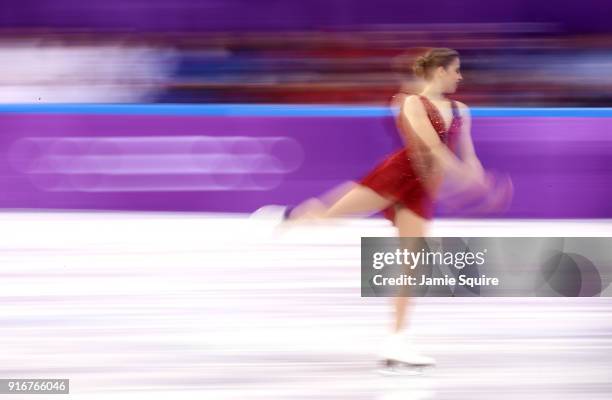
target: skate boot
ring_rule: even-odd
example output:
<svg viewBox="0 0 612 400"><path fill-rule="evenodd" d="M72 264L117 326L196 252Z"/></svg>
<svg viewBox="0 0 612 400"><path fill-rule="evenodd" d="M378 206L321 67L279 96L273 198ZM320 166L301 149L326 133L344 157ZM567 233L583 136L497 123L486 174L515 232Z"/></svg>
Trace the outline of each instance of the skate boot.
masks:
<svg viewBox="0 0 612 400"><path fill-rule="evenodd" d="M249 220L259 224L258 226L263 227L264 230L259 233L260 238L266 238L274 240L278 240L286 234L290 230L292 223L289 219L290 214L294 207L275 205L267 205L258 209L250 215Z"/></svg>
<svg viewBox="0 0 612 400"><path fill-rule="evenodd" d="M250 215L249 219L267 220L273 222L275 222L279 224L287 220L292 209L291 207L279 205L268 205L260 208L255 211Z"/></svg>
<svg viewBox="0 0 612 400"><path fill-rule="evenodd" d="M389 374L419 374L423 372L425 368L435 365L435 360L431 357L426 356L420 353L410 338L408 338L401 334L394 334L386 340L380 353L383 367L380 373Z"/></svg>

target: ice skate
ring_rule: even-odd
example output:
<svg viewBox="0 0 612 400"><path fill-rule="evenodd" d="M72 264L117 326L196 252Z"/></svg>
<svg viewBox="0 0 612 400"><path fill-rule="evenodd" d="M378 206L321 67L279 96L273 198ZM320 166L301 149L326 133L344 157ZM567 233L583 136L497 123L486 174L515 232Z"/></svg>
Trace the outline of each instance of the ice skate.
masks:
<svg viewBox="0 0 612 400"><path fill-rule="evenodd" d="M288 219L288 215L290 211L290 207L279 205L267 205L262 207L261 207L252 213L249 218L256 220L264 220L279 224L280 224Z"/></svg>
<svg viewBox="0 0 612 400"><path fill-rule="evenodd" d="M432 357L426 356L420 353L410 339L400 334L393 334L384 344L380 356L382 363L381 373L389 375L400 375L405 374L412 375L421 374L427 367L435 366L435 361Z"/></svg>

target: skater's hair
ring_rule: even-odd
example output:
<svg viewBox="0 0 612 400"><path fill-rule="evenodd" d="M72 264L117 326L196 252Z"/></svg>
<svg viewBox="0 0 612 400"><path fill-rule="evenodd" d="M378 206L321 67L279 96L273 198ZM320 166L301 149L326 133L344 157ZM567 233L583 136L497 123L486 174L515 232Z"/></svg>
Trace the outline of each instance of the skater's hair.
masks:
<svg viewBox="0 0 612 400"><path fill-rule="evenodd" d="M455 50L447 48L432 48L423 55L417 57L413 64L412 68L414 75L425 80L429 80L433 71L440 66L446 68L456 59L459 58L459 53Z"/></svg>

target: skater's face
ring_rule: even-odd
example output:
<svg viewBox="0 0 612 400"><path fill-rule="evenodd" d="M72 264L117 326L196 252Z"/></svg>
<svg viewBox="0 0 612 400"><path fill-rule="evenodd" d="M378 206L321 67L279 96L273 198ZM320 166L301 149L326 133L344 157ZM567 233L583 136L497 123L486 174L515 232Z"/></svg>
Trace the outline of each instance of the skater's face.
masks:
<svg viewBox="0 0 612 400"><path fill-rule="evenodd" d="M443 89L444 93L454 93L462 79L462 76L460 70L460 62L459 58L455 58L446 68L441 66L436 69L435 77L440 83L440 85Z"/></svg>

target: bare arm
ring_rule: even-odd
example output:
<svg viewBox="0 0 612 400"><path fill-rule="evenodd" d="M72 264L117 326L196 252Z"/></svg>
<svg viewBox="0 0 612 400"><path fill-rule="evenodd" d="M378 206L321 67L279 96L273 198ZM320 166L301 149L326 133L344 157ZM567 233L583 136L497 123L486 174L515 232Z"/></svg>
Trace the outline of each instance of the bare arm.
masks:
<svg viewBox="0 0 612 400"><path fill-rule="evenodd" d="M483 168L475 152L475 151L471 135L471 114L469 109L465 104L458 102L459 106L459 111L461 115L462 121L461 131L460 131L458 144L460 157L464 162L466 164L472 168L476 174L481 175L484 173Z"/></svg>

